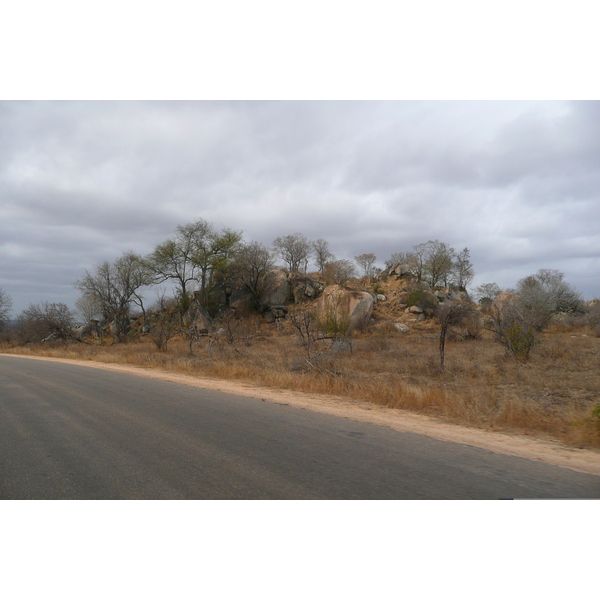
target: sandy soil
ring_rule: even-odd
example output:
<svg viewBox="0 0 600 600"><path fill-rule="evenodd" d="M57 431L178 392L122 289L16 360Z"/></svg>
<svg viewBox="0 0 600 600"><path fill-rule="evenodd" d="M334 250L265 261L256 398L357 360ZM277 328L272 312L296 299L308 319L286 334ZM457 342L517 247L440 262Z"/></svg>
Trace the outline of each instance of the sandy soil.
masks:
<svg viewBox="0 0 600 600"><path fill-rule="evenodd" d="M251 384L190 376L153 369L83 360L23 356L6 354L10 356L66 363L121 372L249 397L259 398L267 401L384 426L400 431L405 431L488 450L498 453L539 461L587 473L600 475L600 451L571 448L559 442L541 440L512 434L484 431L473 428L444 423L433 418L405 411L376 406L367 402L332 396L314 395L286 390L266 388Z"/></svg>

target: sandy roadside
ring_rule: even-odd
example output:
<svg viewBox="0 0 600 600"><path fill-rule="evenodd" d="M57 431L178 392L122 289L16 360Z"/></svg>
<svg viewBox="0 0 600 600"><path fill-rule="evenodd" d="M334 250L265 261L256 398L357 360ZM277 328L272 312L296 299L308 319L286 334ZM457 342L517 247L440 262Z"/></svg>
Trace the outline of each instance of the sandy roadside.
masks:
<svg viewBox="0 0 600 600"><path fill-rule="evenodd" d="M498 453L534 460L591 474L600 475L600 451L571 448L559 442L546 441L510 434L484 431L468 427L443 423L436 419L401 410L382 407L363 401L332 396L325 396L267 388L251 384L183 375L154 369L82 360L2 354L6 356L58 362L121 372L249 397L258 398L268 401L388 427L400 431L405 431L488 450Z"/></svg>

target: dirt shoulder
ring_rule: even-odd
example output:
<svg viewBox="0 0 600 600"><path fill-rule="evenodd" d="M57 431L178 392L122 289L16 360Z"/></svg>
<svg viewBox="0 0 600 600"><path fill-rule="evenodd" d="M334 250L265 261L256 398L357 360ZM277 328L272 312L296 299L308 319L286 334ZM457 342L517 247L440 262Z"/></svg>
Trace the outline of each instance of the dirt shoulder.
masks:
<svg viewBox="0 0 600 600"><path fill-rule="evenodd" d="M444 423L433 418L405 411L377 406L367 402L333 396L316 395L286 390L266 388L251 384L183 375L154 369L82 360L2 354L8 356L65 363L126 373L249 397L258 398L268 401L388 427L398 431L405 431L427 436L437 439L485 449L494 452L538 461L591 474L600 475L600 451L571 448L559 442L547 441L512 434L484 431L468 427Z"/></svg>

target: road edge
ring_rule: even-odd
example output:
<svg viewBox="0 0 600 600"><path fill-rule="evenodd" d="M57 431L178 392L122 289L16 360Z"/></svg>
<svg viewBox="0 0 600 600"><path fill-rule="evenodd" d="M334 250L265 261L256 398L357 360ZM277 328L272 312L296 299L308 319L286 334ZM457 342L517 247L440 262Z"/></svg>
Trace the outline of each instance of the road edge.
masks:
<svg viewBox="0 0 600 600"><path fill-rule="evenodd" d="M547 441L522 435L486 431L465 426L446 423L434 418L398 409L385 408L368 402L335 396L315 395L283 389L265 388L254 384L186 375L150 368L95 361L1 353L0 356L55 362L125 373L187 385L280 404L285 404L299 408L387 427L398 431L409 432L444 441L448 441L491 451L497 453L528 459L588 474L600 475L600 451L572 448L558 441Z"/></svg>

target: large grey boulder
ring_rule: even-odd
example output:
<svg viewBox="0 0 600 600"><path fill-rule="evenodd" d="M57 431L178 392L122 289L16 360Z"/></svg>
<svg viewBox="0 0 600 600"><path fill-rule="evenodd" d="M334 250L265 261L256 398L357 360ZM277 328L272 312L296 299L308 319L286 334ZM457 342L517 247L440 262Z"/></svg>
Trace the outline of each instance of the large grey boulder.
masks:
<svg viewBox="0 0 600 600"><path fill-rule="evenodd" d="M334 320L340 324L348 324L350 329L359 328L364 328L369 324L375 303L373 295L368 292L364 291L353 290L340 285L332 285L325 288L322 296L318 302L318 311L322 320Z"/></svg>
<svg viewBox="0 0 600 600"><path fill-rule="evenodd" d="M293 273L289 274L282 270L276 269L269 272L265 275L260 301L263 308L268 309L274 306L282 306L290 302L298 303L303 301L316 299L323 291L323 284L309 276L297 273Z"/></svg>
<svg viewBox="0 0 600 600"><path fill-rule="evenodd" d="M308 276L299 274L290 274L288 277L288 282L291 288L291 291L294 302L297 303L307 300L316 299L322 292L324 288L323 284L316 280Z"/></svg>
<svg viewBox="0 0 600 600"><path fill-rule="evenodd" d="M453 290L448 293L448 299L461 303L465 303L470 302L470 298L467 292L463 291Z"/></svg>
<svg viewBox="0 0 600 600"><path fill-rule="evenodd" d="M249 290L245 289L233 289L233 290L229 298L229 306L234 309L239 310L248 310L252 308L254 304L254 298L252 294Z"/></svg>
<svg viewBox="0 0 600 600"><path fill-rule="evenodd" d="M406 264L399 263L395 263L384 273L390 276L395 276L398 278L403 278L411 276L412 272L410 266Z"/></svg>
<svg viewBox="0 0 600 600"><path fill-rule="evenodd" d="M202 305L199 299L195 297L191 302L190 306L183 316L182 321L184 326L189 328L193 327L198 331L210 331L213 326L213 322L208 313Z"/></svg>
<svg viewBox="0 0 600 600"><path fill-rule="evenodd" d="M291 298L291 288L288 279L288 274L282 270L275 269L268 272L265 276L260 300L263 307L268 308L272 306L285 305Z"/></svg>

